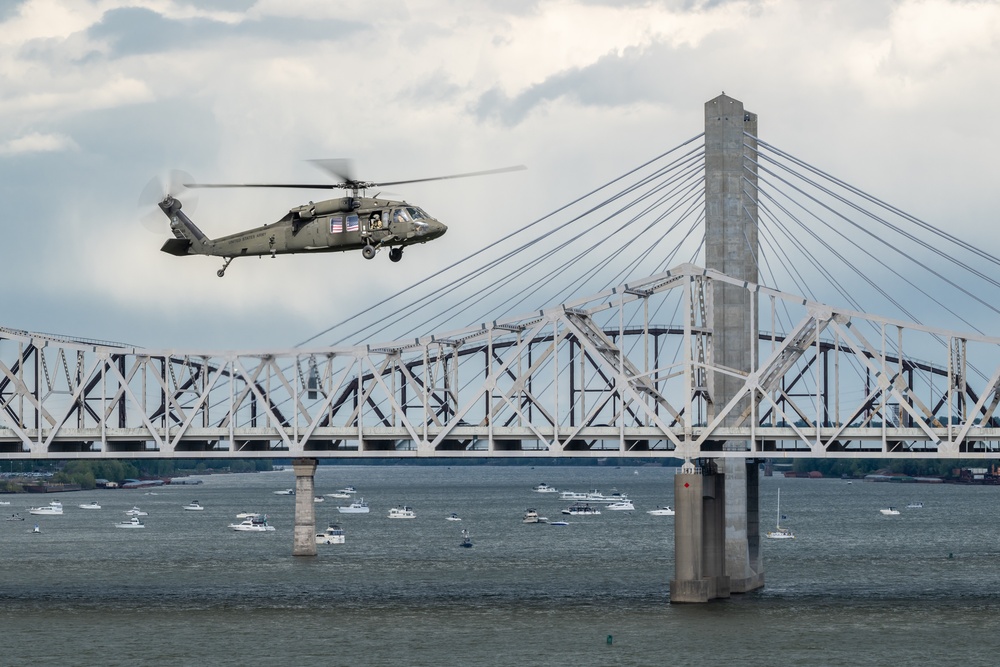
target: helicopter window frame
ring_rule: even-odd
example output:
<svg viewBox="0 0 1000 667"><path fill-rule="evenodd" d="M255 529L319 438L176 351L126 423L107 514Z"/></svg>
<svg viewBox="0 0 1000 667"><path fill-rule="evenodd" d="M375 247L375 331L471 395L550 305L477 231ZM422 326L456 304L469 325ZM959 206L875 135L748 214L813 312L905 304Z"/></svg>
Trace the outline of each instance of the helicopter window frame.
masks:
<svg viewBox="0 0 1000 667"><path fill-rule="evenodd" d="M406 209L410 216L411 220L415 221L424 219L428 218L427 214L421 209L418 207L411 206Z"/></svg>
<svg viewBox="0 0 1000 667"><path fill-rule="evenodd" d="M370 230L380 230L384 227L385 215L382 210L374 210L369 214L368 221L368 226Z"/></svg>
<svg viewBox="0 0 1000 667"><path fill-rule="evenodd" d="M330 234L338 234L344 232L343 216L332 216L329 218L330 224Z"/></svg>
<svg viewBox="0 0 1000 667"><path fill-rule="evenodd" d="M411 222L411 218L405 207L401 207L392 210L391 219L397 223L402 223Z"/></svg>
<svg viewBox="0 0 1000 667"><path fill-rule="evenodd" d="M355 213L351 213L346 216L345 225L345 231L350 232L356 232L360 231L360 221L359 216Z"/></svg>

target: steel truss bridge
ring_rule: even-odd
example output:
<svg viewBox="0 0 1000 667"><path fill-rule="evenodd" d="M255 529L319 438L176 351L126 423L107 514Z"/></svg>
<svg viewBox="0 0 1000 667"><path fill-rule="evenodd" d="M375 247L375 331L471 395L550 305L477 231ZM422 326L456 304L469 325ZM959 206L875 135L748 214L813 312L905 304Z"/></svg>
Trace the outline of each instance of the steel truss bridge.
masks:
<svg viewBox="0 0 1000 667"><path fill-rule="evenodd" d="M239 352L153 350L0 328L0 459L280 457L589 457L632 456L690 459L713 457L995 458L1000 455L1000 338L950 331L833 307L760 285L742 282L691 264L681 264L672 270L539 311L440 334L373 345ZM753 353L750 373L720 366L713 359L712 287L723 282L750 292L757 340L746 341ZM737 378L742 386L725 405L712 400L713 373ZM776 331L778 311L795 323L789 331Z"/></svg>

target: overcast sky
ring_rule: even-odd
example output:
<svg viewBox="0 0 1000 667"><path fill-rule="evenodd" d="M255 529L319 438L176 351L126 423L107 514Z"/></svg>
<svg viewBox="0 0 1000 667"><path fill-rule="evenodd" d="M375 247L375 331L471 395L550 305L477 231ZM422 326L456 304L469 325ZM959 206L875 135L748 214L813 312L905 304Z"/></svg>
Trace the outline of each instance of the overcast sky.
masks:
<svg viewBox="0 0 1000 667"><path fill-rule="evenodd" d="M429 273L703 131L703 103L724 91L758 113L761 138L928 221L1000 253L998 226L1000 124L1000 3L957 0L787 0L541 1L395 0L350 3L327 0L4 0L0 5L0 259L6 284L0 325L164 348L287 348ZM381 255L369 263L356 253L238 260L218 279L219 259L161 254L167 227L153 233L140 224L136 201L150 178L168 168L184 169L201 181L314 181L323 177L306 159L353 157L358 178L388 181L525 164L528 170L484 178L403 186L394 194L421 205L451 228L435 243L410 249L398 265ZM224 191L200 194L192 218L211 237L278 220L289 208L324 193Z"/></svg>

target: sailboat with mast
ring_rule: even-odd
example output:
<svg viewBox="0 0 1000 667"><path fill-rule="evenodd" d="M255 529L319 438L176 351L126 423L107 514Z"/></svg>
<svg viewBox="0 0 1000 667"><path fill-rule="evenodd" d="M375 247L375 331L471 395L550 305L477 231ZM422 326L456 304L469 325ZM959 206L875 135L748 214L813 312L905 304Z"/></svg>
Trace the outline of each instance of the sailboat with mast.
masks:
<svg viewBox="0 0 1000 667"><path fill-rule="evenodd" d="M780 507L780 487L778 490L777 508L776 529L773 531L768 531L766 535L771 539L794 539L794 535L790 529L781 527L780 522L781 518Z"/></svg>

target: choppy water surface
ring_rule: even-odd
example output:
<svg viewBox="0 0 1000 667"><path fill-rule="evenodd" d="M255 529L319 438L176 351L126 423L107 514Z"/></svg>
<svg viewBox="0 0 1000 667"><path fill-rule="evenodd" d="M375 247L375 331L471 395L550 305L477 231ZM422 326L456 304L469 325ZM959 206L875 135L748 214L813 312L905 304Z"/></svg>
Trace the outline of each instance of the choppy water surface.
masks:
<svg viewBox="0 0 1000 667"><path fill-rule="evenodd" d="M996 519L1000 488L916 485L764 478L761 491L762 524L773 525L777 492L797 540L764 541L767 585L764 591L704 605L669 605L668 582L673 573L673 518L648 516L644 510L673 503L673 470L657 468L323 466L317 472L317 494L353 484L373 508L369 515L339 515L335 498L316 505L318 529L334 521L347 530L347 544L322 546L316 559L291 557L294 497L272 494L295 483L291 472L204 477L204 485L141 490L64 493L64 516L29 518L24 508L53 499L36 495L1 497L28 520L0 523L0 619L7 635L2 664L95 664L268 665L288 659L326 665L538 665L871 664L993 664L1000 639L1000 531ZM569 526L523 525L519 517L529 505L553 519L567 503L530 490L541 481L564 490L622 490L634 500L636 512L569 518ZM266 511L275 533L238 533L226 528L240 511ZM134 504L149 512L143 531L113 528ZM387 509L404 503L416 509L415 520L388 520ZM475 547L460 549L461 528L470 530ZM201 513L181 509L194 498L207 508ZM877 510L893 504L902 515L884 518ZM102 511L76 508L89 499L102 503ZM461 524L444 520L453 511L463 517ZM919 499L923 509L904 508Z"/></svg>

